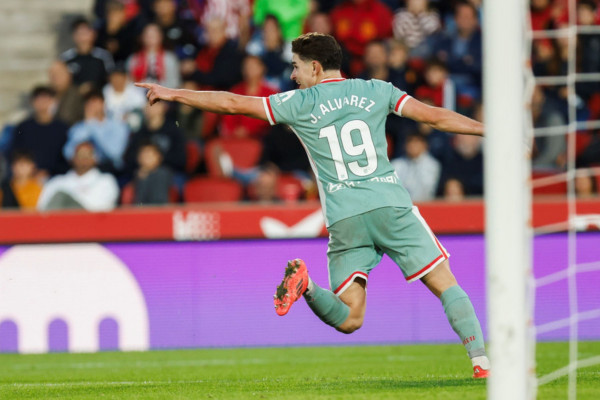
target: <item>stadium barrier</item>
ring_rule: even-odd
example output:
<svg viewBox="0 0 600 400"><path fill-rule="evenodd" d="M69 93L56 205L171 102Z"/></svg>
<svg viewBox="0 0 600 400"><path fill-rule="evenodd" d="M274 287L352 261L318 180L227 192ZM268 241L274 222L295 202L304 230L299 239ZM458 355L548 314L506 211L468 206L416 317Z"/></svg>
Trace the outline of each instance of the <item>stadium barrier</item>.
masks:
<svg viewBox="0 0 600 400"><path fill-rule="evenodd" d="M14 244L0 246L0 352L42 353L52 351L88 352L102 350L134 350L205 347L448 342L459 345L438 301L419 283L407 285L397 267L386 257L370 275L368 308L364 326L352 335L344 335L321 323L301 301L284 317L278 317L273 310L272 296L288 259L299 257L305 259L314 280L322 286L328 286L325 237L272 240L266 238L302 235L324 236L318 204L301 204L296 206L189 206L173 208L128 209L96 214L65 212L49 214L1 214L0 220L2 242ZM440 239L450 253L454 273L471 297L484 329L486 325L485 300L484 238L480 233L483 227L483 205L478 201L464 204L424 204L419 207L434 229L455 235L441 235ZM536 276L554 276L567 261L568 247L565 233L537 236L534 247ZM580 339L600 340L600 319L591 316L600 300L596 285L600 272L591 272L578 281L579 310L583 318L579 326ZM536 326L570 318L564 279L544 286L537 291ZM578 261L583 264L600 258L600 232L585 232L578 239ZM545 200L539 203L537 226L559 222L564 205L560 201ZM568 337L568 323L564 328L540 333L539 340L563 340ZM580 202L581 212L600 214L600 202ZM195 227L211 224L212 234L199 234ZM201 213L214 213L210 218ZM281 336L272 332L288 332Z"/></svg>

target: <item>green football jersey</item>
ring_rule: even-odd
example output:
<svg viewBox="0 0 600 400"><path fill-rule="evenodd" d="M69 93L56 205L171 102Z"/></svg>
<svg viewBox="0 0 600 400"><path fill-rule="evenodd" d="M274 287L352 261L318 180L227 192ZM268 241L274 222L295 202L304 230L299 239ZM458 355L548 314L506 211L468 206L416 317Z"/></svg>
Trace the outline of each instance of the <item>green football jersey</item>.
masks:
<svg viewBox="0 0 600 400"><path fill-rule="evenodd" d="M411 207L412 203L409 194L400 183L387 156L387 144L385 132L386 117L390 113L401 115L401 111L409 96L391 84L380 80L369 80L336 78L326 80L310 88L285 92L262 98L270 124L282 123L289 125L299 138L307 153L318 184L320 198L327 227L340 220L375 209L388 206L401 207Z"/></svg>

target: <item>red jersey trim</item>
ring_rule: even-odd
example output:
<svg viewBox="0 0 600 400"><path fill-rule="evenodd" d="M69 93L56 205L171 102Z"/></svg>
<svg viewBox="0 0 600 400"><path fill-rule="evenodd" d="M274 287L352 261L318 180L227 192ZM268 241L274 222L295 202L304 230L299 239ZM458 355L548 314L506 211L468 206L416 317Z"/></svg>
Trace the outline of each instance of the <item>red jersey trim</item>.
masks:
<svg viewBox="0 0 600 400"><path fill-rule="evenodd" d="M409 95L405 93L398 101L395 107L395 112L398 112L400 105L404 99Z"/></svg>

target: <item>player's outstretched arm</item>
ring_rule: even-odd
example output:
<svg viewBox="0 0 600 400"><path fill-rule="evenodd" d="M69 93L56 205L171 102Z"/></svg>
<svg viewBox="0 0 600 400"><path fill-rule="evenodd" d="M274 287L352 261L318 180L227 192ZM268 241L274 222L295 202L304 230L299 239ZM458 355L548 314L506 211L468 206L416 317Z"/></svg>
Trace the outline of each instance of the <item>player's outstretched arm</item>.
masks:
<svg viewBox="0 0 600 400"><path fill-rule="evenodd" d="M440 131L462 134L475 135L483 136L484 132L484 125L477 121L447 109L427 105L411 97L406 103L402 109L402 116L412 119L416 121L425 123Z"/></svg>
<svg viewBox="0 0 600 400"><path fill-rule="evenodd" d="M239 114L264 120L268 120L261 97L245 96L223 91L196 91L181 89L172 89L161 86L157 84L147 83L135 83L136 86L147 89L147 98L151 105L161 100L178 102L206 111L224 114Z"/></svg>

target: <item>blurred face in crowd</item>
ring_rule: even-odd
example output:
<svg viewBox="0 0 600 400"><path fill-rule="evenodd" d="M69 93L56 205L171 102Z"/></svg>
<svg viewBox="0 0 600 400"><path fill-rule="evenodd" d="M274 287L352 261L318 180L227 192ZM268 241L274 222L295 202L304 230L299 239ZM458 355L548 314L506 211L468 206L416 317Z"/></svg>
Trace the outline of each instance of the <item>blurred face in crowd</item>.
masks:
<svg viewBox="0 0 600 400"><path fill-rule="evenodd" d="M481 148L481 136L465 135L456 135L454 138L454 146L455 150L465 158L470 159L476 156L480 152Z"/></svg>
<svg viewBox="0 0 600 400"><path fill-rule="evenodd" d="M151 128L160 128L164 122L166 111L166 107L167 107L165 102L158 102L151 106L148 102L146 105L144 110L144 114L146 121Z"/></svg>
<svg viewBox="0 0 600 400"><path fill-rule="evenodd" d="M158 25L154 24L148 24L144 29L142 36L142 43L145 49L153 51L157 51L162 48L163 36L162 32Z"/></svg>
<svg viewBox="0 0 600 400"><path fill-rule="evenodd" d="M535 10L543 10L549 6L550 4L550 0L531 0L531 7Z"/></svg>
<svg viewBox="0 0 600 400"><path fill-rule="evenodd" d="M474 9L467 5L461 4L456 7L455 14L455 19L457 26L458 31L460 36L470 36L477 29L478 25L478 21L477 16Z"/></svg>
<svg viewBox="0 0 600 400"><path fill-rule="evenodd" d="M428 84L433 87L438 87L444 84L447 78L447 73L445 69L438 65L433 65L426 69L425 78Z"/></svg>
<svg viewBox="0 0 600 400"><path fill-rule="evenodd" d="M408 58L408 50L406 46L400 42L396 40L392 40L388 42L389 44L389 49L388 62L391 67L396 69L404 67Z"/></svg>
<svg viewBox="0 0 600 400"><path fill-rule="evenodd" d="M82 143L76 148L75 153L72 160L73 169L78 175L82 175L95 167L96 163L95 149L92 144L88 143Z"/></svg>
<svg viewBox="0 0 600 400"><path fill-rule="evenodd" d="M280 47L282 43L282 35L280 27L276 19L271 17L270 17L265 20L263 27L264 39L265 45L267 49L276 49Z"/></svg>
<svg viewBox="0 0 600 400"><path fill-rule="evenodd" d="M72 76L66 64L60 61L54 61L49 70L49 77L50 83L52 87L56 92L61 93L68 89L72 82Z"/></svg>
<svg viewBox="0 0 600 400"><path fill-rule="evenodd" d="M331 34L332 32L331 21L328 14L324 13L318 12L320 13L315 13L310 16L308 23L310 32L315 32L325 34Z"/></svg>
<svg viewBox="0 0 600 400"><path fill-rule="evenodd" d="M587 4L579 4L577 8L578 21L580 25L594 25L596 17L594 9Z"/></svg>
<svg viewBox="0 0 600 400"><path fill-rule="evenodd" d="M271 201L276 199L277 185L277 181L278 175L276 171L269 169L260 172L253 184L255 190L255 194L258 201Z"/></svg>
<svg viewBox="0 0 600 400"><path fill-rule="evenodd" d="M163 20L165 21L170 20L174 20L175 18L177 7L175 0L155 0L153 8L156 15L159 20Z"/></svg>
<svg viewBox="0 0 600 400"><path fill-rule="evenodd" d="M128 79L126 73L122 71L114 71L109 75L109 80L110 84L117 93L121 93L124 92L127 84Z"/></svg>
<svg viewBox="0 0 600 400"><path fill-rule="evenodd" d="M375 69L382 68L387 66L388 59L388 55L386 47L382 43L378 42L373 42L368 44L365 50L365 63L368 69Z"/></svg>
<svg viewBox="0 0 600 400"><path fill-rule="evenodd" d="M419 14L427 10L428 2L428 0L407 0L407 10L412 13L415 14Z"/></svg>
<svg viewBox="0 0 600 400"><path fill-rule="evenodd" d="M592 176L588 175L580 175L575 177L575 190L578 196L587 197L594 195L594 189L593 180Z"/></svg>
<svg viewBox="0 0 600 400"><path fill-rule="evenodd" d="M242 74L245 82L259 82L263 79L265 72L265 67L262 61L257 57L249 56L244 59L242 67Z"/></svg>
<svg viewBox="0 0 600 400"><path fill-rule="evenodd" d="M14 159L14 160L11 166L13 177L16 181L21 181L30 179L34 177L36 170L36 166L34 162L31 158L22 156Z"/></svg>
<svg viewBox="0 0 600 400"><path fill-rule="evenodd" d="M159 167L162 163L162 155L158 149L153 145L144 145L139 151L137 160L139 165L142 170L147 171L152 171Z"/></svg>
<svg viewBox="0 0 600 400"><path fill-rule="evenodd" d="M221 47L226 40L226 26L225 22L221 19L217 18L213 18L207 23L206 28L207 39L209 47L216 48Z"/></svg>
<svg viewBox="0 0 600 400"><path fill-rule="evenodd" d="M56 103L56 97L48 93L41 93L32 98L32 105L35 115L38 120L46 120L52 117Z"/></svg>
<svg viewBox="0 0 600 400"><path fill-rule="evenodd" d="M427 142L423 138L416 136L410 136L407 140L405 148L407 157L411 159L415 159L417 158L427 151Z"/></svg>
<svg viewBox="0 0 600 400"><path fill-rule="evenodd" d="M444 188L444 199L448 201L462 201L465 195L463 185L459 180L455 179L450 179L445 182Z"/></svg>
<svg viewBox="0 0 600 400"><path fill-rule="evenodd" d="M91 120L91 119L100 121L104 119L104 100L100 97L91 97L85 102L84 111L84 115L86 120Z"/></svg>
<svg viewBox="0 0 600 400"><path fill-rule="evenodd" d="M96 38L96 34L92 27L86 24L79 24L73 32L73 39L77 48L81 52L86 53L90 51L93 47L94 42Z"/></svg>

